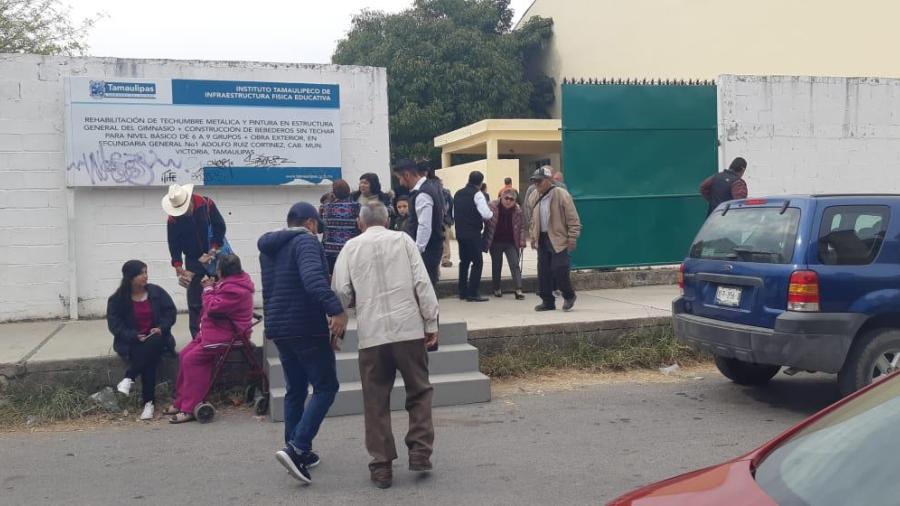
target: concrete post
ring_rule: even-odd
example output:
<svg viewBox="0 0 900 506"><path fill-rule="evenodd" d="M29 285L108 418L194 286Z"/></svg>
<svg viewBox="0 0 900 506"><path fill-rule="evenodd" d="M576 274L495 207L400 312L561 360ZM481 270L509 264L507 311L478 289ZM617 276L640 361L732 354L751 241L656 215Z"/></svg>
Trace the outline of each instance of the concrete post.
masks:
<svg viewBox="0 0 900 506"><path fill-rule="evenodd" d="M452 157L451 153L443 151L442 152L441 157L442 163L441 168L448 168L453 165L452 164Z"/></svg>
<svg viewBox="0 0 900 506"><path fill-rule="evenodd" d="M488 139L486 145L486 158L489 160L495 160L499 159L499 145L498 140L494 138L495 139Z"/></svg>

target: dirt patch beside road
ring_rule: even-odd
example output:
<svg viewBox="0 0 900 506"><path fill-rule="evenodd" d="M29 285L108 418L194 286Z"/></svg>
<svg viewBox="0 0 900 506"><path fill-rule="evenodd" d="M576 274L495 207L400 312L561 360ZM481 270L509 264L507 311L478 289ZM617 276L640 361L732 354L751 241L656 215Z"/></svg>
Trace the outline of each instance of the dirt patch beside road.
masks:
<svg viewBox="0 0 900 506"><path fill-rule="evenodd" d="M620 384L624 383L641 384L677 383L687 381L700 381L710 376L719 374L715 366L710 362L681 368L670 374L665 374L657 370L642 369L627 371L605 372L594 372L575 369L568 369L546 372L533 376L496 379L492 380L492 392L496 399L518 394L542 394L552 392L574 390L594 385L607 384Z"/></svg>

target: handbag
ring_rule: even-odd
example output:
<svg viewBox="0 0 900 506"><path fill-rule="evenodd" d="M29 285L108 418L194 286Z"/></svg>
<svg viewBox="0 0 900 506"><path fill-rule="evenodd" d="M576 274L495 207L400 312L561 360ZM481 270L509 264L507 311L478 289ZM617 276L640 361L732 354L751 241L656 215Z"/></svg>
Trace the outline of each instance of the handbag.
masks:
<svg viewBox="0 0 900 506"><path fill-rule="evenodd" d="M218 257L221 255L235 254L226 237L223 236L221 245L214 259L205 266L206 270L211 276L215 276L217 274L218 262ZM211 219L211 214L209 210L210 205L208 201L207 202L208 232L208 243L212 245L212 241L214 234Z"/></svg>

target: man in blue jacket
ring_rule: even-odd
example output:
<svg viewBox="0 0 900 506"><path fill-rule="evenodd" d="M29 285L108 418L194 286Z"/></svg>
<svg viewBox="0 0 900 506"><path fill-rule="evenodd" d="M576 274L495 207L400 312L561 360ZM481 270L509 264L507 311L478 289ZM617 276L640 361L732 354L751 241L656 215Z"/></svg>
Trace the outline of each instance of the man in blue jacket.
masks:
<svg viewBox="0 0 900 506"><path fill-rule="evenodd" d="M311 204L300 202L291 207L287 219L287 229L266 233L258 241L260 256L265 322L265 337L272 340L278 349L285 376L287 390L284 401L286 447L276 453L277 460L298 480L311 484L309 469L318 465L320 459L312 450L312 442L338 391L335 357L336 339L342 338L348 319L340 301L331 289L324 251L316 235L324 227L317 211ZM314 388L309 404L305 406L309 384Z"/></svg>

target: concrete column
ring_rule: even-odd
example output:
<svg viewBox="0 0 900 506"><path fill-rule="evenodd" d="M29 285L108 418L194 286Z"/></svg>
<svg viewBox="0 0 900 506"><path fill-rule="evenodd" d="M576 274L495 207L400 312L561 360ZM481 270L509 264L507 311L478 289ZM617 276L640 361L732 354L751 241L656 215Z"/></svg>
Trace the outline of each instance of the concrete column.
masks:
<svg viewBox="0 0 900 506"><path fill-rule="evenodd" d="M452 164L452 157L451 153L442 151L441 157L442 163L441 168L447 168L451 166Z"/></svg>
<svg viewBox="0 0 900 506"><path fill-rule="evenodd" d="M494 160L499 159L499 148L497 139L488 139L486 145L486 158L489 160Z"/></svg>

